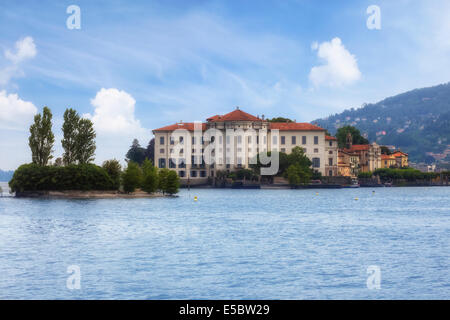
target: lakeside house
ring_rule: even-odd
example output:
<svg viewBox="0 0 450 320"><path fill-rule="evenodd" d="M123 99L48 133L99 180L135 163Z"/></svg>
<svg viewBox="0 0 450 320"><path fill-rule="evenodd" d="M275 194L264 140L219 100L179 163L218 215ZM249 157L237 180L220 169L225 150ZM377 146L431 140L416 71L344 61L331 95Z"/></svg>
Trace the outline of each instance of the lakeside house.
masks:
<svg viewBox="0 0 450 320"><path fill-rule="evenodd" d="M294 147L300 146L311 161L313 170L319 172L324 176L339 176L356 177L361 172L372 172L379 168L408 166L408 155L399 150L388 156L381 153L381 147L375 142L368 144L353 144L351 134L347 135L345 148L338 149L337 138L326 135L326 130L318 126L308 123L286 122L270 122L262 117L252 115L237 108L233 111L224 115L217 115L207 118L205 122L180 122L153 130L155 138L155 165L159 168L168 168L177 172L182 183L199 184L207 183L208 179L214 178L218 170L229 173L241 169L248 169L258 154L262 152L277 151L289 154Z"/></svg>
<svg viewBox="0 0 450 320"><path fill-rule="evenodd" d="M334 176L338 175L338 167L337 140L333 137L326 136L326 130L310 123L285 122L280 123L270 122L261 117L252 115L237 108L233 111L224 115L217 115L210 117L204 123L180 122L153 130L155 137L155 163L158 168L168 168L176 171L183 183L189 180L189 184L199 184L206 183L209 178L214 178L216 171L223 170L230 172L243 168L249 168L252 161L260 152L277 151L289 154L294 147L300 146L312 163L312 168L323 175Z"/></svg>

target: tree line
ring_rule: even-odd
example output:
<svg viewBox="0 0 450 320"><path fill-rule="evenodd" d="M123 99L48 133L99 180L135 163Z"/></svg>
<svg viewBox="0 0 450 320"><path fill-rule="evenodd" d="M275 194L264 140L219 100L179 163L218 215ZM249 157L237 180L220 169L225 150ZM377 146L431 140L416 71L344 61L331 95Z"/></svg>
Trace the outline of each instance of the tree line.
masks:
<svg viewBox="0 0 450 320"><path fill-rule="evenodd" d="M61 142L64 152L61 158L57 158L52 166L50 161L53 157L53 150L55 139L52 129L52 112L48 107L44 107L42 113L35 116L34 121L30 128L29 145L32 155L32 163L20 166L14 173L13 177L9 183L12 192L34 191L73 190L120 190L130 194L139 188L146 192L151 193L159 191L165 194L176 194L179 189L179 178L176 172L166 169L157 169L149 158L153 159L153 155L148 153L146 149L141 148L136 140L133 144L135 153L127 152L127 166L123 171L120 162L115 159L105 161L101 167L92 163L95 159L96 144L95 140L96 134L92 121L81 117L73 108L66 109L62 126L63 138ZM139 155L143 149L143 158L136 159L135 155Z"/></svg>

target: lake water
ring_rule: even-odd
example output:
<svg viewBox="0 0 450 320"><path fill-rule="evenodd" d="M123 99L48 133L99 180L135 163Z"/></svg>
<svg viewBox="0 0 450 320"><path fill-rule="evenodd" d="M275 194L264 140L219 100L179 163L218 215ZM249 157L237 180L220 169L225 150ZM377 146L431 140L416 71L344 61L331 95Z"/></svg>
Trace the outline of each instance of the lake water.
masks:
<svg viewBox="0 0 450 320"><path fill-rule="evenodd" d="M49 200L0 198L0 299L260 299L450 299L450 187L418 187L414 188L397 188L317 190L182 190L178 199ZM368 266L377 265L381 271L381 289L369 290L366 284ZM79 267L81 289L69 290L67 286L67 268L74 265Z"/></svg>

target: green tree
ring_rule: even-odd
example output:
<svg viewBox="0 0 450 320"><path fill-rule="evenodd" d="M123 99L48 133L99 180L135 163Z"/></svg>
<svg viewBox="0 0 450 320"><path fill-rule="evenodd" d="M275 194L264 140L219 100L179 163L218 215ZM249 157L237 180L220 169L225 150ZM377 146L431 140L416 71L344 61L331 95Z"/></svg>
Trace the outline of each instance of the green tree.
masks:
<svg viewBox="0 0 450 320"><path fill-rule="evenodd" d="M277 118L268 119L269 122L280 122L284 123L285 122L289 123L294 122L294 121L288 118L280 117L275 117Z"/></svg>
<svg viewBox="0 0 450 320"><path fill-rule="evenodd" d="M166 168L162 168L164 169L160 169L158 173L158 189L164 194L168 188L168 177L170 170Z"/></svg>
<svg viewBox="0 0 450 320"><path fill-rule="evenodd" d="M113 183L113 188L117 190L118 189L120 188L120 181L122 168L118 160L114 159L110 160L108 160L104 162L103 161L102 167L107 173L111 179Z"/></svg>
<svg viewBox="0 0 450 320"><path fill-rule="evenodd" d="M153 163L155 163L155 156L154 158L155 152L155 138L152 138L149 143L145 152L145 157L149 159Z"/></svg>
<svg viewBox="0 0 450 320"><path fill-rule="evenodd" d="M43 166L47 165L52 156L54 140L54 135L52 132L52 113L48 107L43 107L43 115L39 114L35 115L34 119L34 123L30 127L30 131L29 144L32 154L32 162L38 165Z"/></svg>
<svg viewBox="0 0 450 320"><path fill-rule="evenodd" d="M179 189L180 182L178 174L175 171L171 170L170 169L167 175L167 186L165 192L171 195L178 193Z"/></svg>
<svg viewBox="0 0 450 320"><path fill-rule="evenodd" d="M146 149L141 147L138 140L134 139L132 143L132 145L126 155L127 162L128 161L132 161L137 163L141 166L146 157Z"/></svg>
<svg viewBox="0 0 450 320"><path fill-rule="evenodd" d="M65 110L64 117L64 122L62 128L63 133L62 146L64 150L63 159L64 164L67 165L75 164L77 155L77 137L79 128L79 124L80 118L78 114L75 110L70 108Z"/></svg>
<svg viewBox="0 0 450 320"><path fill-rule="evenodd" d="M362 136L359 130L355 127L347 125L342 127L337 130L336 137L338 141L338 144L339 148L346 148L346 141L348 133L350 133L352 137L352 144L368 144L369 142L367 139Z"/></svg>
<svg viewBox="0 0 450 320"><path fill-rule="evenodd" d="M76 136L76 159L80 164L84 164L89 163L95 159L94 157L96 148L95 137L96 139L96 134L93 125L92 121L88 119L80 119L78 123L78 132Z"/></svg>
<svg viewBox="0 0 450 320"><path fill-rule="evenodd" d="M381 154L390 155L391 153L390 149L388 147L384 146L380 146L381 152Z"/></svg>
<svg viewBox="0 0 450 320"><path fill-rule="evenodd" d="M298 147L294 147L289 155L287 155L288 165L297 165L297 163L300 167L309 168L312 164L311 160L305 155L303 148L296 146Z"/></svg>
<svg viewBox="0 0 450 320"><path fill-rule="evenodd" d="M143 176L142 189L148 193L152 193L157 191L158 187L158 171L157 169L150 160L146 159L145 159L142 166Z"/></svg>
<svg viewBox="0 0 450 320"><path fill-rule="evenodd" d="M134 192L137 188L141 186L142 182L142 173L141 169L137 163L130 161L128 165L123 174L122 178L124 191L128 193Z"/></svg>
<svg viewBox="0 0 450 320"><path fill-rule="evenodd" d="M288 180L290 185L293 186L298 185L300 184L300 180L299 167L296 165L290 165L287 169L285 173L285 175Z"/></svg>

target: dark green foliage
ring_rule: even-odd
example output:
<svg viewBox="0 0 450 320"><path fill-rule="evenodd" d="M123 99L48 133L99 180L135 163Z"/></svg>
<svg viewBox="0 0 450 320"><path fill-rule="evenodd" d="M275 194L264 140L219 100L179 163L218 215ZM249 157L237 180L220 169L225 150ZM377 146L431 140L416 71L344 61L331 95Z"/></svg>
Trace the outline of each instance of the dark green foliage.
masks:
<svg viewBox="0 0 450 320"><path fill-rule="evenodd" d="M145 153L145 157L154 163L155 163L155 156L154 158L155 152L155 140L156 139L152 138L149 143L148 145Z"/></svg>
<svg viewBox="0 0 450 320"><path fill-rule="evenodd" d="M178 175L175 171L171 170L170 169L167 175L167 181L165 193L167 193L171 195L178 193L180 184Z"/></svg>
<svg viewBox="0 0 450 320"><path fill-rule="evenodd" d="M368 140L361 135L360 131L356 127L350 126L345 126L343 127L338 129L336 135L337 141L338 139L338 144L339 148L346 148L346 140L349 132L352 136L352 144L368 144L369 142Z"/></svg>
<svg viewBox="0 0 450 320"><path fill-rule="evenodd" d="M77 163L82 164L89 163L94 160L94 156L96 148L95 140L96 136L92 121L88 119L81 119L77 112L73 109L66 109L64 116L64 122L62 128L64 137L61 142L64 149L63 160L64 164L68 165Z"/></svg>
<svg viewBox="0 0 450 320"><path fill-rule="evenodd" d="M382 168L374 171L372 175L379 176L382 181L403 180L410 181L425 180L429 180L435 178L440 174L436 173L428 173L422 172L418 170L410 168L399 169L389 168Z"/></svg>
<svg viewBox="0 0 450 320"><path fill-rule="evenodd" d="M294 122L294 121L288 118L280 117L275 117L277 118L267 119L269 122L282 122L282 123L286 122L291 123L289 122Z"/></svg>
<svg viewBox="0 0 450 320"><path fill-rule="evenodd" d="M93 164L71 165L63 167L51 166L40 166L36 164L26 164L21 166L16 170L12 179L9 183L11 190L15 192L30 191L53 191L76 190L111 190L115 188L113 182L104 169Z"/></svg>
<svg viewBox="0 0 450 320"><path fill-rule="evenodd" d="M133 192L142 185L142 171L138 164L134 162L130 161L128 165L123 174L122 178L123 184L123 188L125 192L129 193Z"/></svg>
<svg viewBox="0 0 450 320"><path fill-rule="evenodd" d="M146 158L146 149L141 147L138 140L134 139L132 143L132 145L126 155L126 157L127 161L131 161L137 163L137 164L142 165L142 164Z"/></svg>
<svg viewBox="0 0 450 320"><path fill-rule="evenodd" d="M372 176L372 172L361 172L359 173L358 174L358 178L363 179L371 178Z"/></svg>
<svg viewBox="0 0 450 320"><path fill-rule="evenodd" d="M311 169L307 167L302 166L298 163L294 164L291 164L287 169L284 174L284 178L288 179L290 185L294 186L302 184L306 184L309 183L313 173Z"/></svg>
<svg viewBox="0 0 450 320"><path fill-rule="evenodd" d="M76 137L78 133L78 125L80 118L76 111L70 108L65 110L64 117L64 122L62 128L63 134L63 138L61 142L64 150L63 161L65 165L76 164Z"/></svg>
<svg viewBox="0 0 450 320"><path fill-rule="evenodd" d="M383 154L388 155L392 154L392 153L388 147L384 146L380 146L381 152Z"/></svg>
<svg viewBox="0 0 450 320"><path fill-rule="evenodd" d="M95 140L96 136L95 131L93 127L93 123L88 119L80 119L78 126L78 133L76 136L76 159L80 164L84 164L89 163L94 160L94 156L96 148Z"/></svg>
<svg viewBox="0 0 450 320"><path fill-rule="evenodd" d="M107 173L111 179L113 183L113 188L117 190L120 188L121 176L121 171L122 169L120 163L115 159L111 160L108 160L104 162L103 161L102 167Z"/></svg>
<svg viewBox="0 0 450 320"><path fill-rule="evenodd" d="M52 113L48 107L43 107L43 114L37 114L34 118L34 123L30 127L29 147L30 147L32 155L32 162L36 164L41 166L45 166L48 164L49 160L53 158L52 154L53 150L52 150L54 142L54 135L52 132Z"/></svg>
<svg viewBox="0 0 450 320"><path fill-rule="evenodd" d="M158 171L156 167L154 166L150 160L146 159L143 163L142 167L143 175L142 189L148 193L152 193L157 191L158 187Z"/></svg>
<svg viewBox="0 0 450 320"><path fill-rule="evenodd" d="M168 175L170 171L169 169L165 168L161 169L160 169L158 173L158 189L164 194L168 187Z"/></svg>

